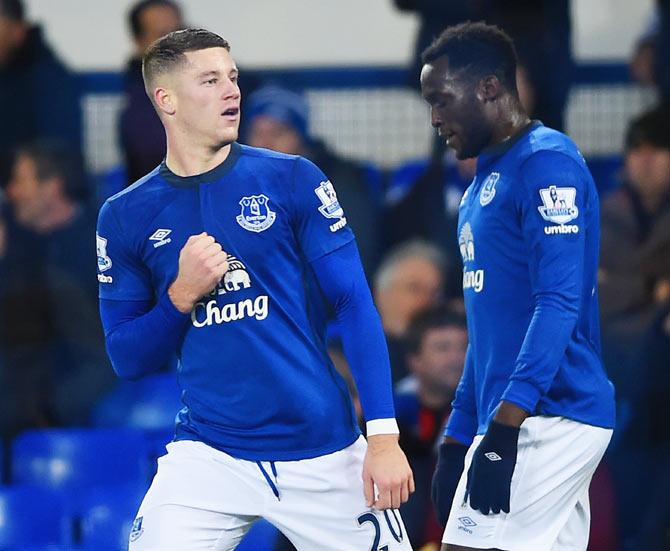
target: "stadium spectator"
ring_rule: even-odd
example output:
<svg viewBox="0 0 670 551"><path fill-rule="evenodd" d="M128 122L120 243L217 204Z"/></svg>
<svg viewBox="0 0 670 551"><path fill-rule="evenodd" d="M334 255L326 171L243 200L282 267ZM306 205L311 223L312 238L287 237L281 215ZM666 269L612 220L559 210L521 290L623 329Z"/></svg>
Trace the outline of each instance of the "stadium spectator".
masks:
<svg viewBox="0 0 670 551"><path fill-rule="evenodd" d="M666 422L670 415L670 371L667 366L670 355L670 217L665 217L657 222L645 246L640 253L640 271L648 289L652 320L648 329L636 344L637 360L630 368L627 390L629 422L621 426L618 444L613 453L613 463L620 506L619 523L621 534L626 543L625 549L660 551L670 548L670 507L667 496L670 491L670 468L666 459L670 450L670 430Z"/></svg>
<svg viewBox="0 0 670 551"><path fill-rule="evenodd" d="M449 299L462 297L461 285L462 265L456 234L459 205L463 194L473 179L476 166L476 159L457 160L449 154L445 158L441 155L432 160L411 185L409 191L396 201L387 201L383 222L385 246L392 247L409 240L422 239L433 243L442 250L447 260L448 270L445 274L446 280L446 290L449 294Z"/></svg>
<svg viewBox="0 0 670 551"><path fill-rule="evenodd" d="M145 91L142 75L142 56L147 47L157 39L170 32L184 27L181 10L178 4L169 0L142 0L133 6L128 15L128 25L134 41L134 54L127 63L124 75L125 106L119 118L119 131L121 146L124 155L128 184L132 183L160 164L165 155L166 149L165 134L161 123Z"/></svg>
<svg viewBox="0 0 670 551"><path fill-rule="evenodd" d="M327 148L323 142L310 135L309 130L309 107L304 97L296 92L276 86L266 86L258 89L249 96L244 110L243 136L245 143L255 147L261 147L285 153L304 156L319 166L335 182L338 199L347 215L347 220L356 234L359 250L365 270L368 275L372 274L377 264L380 248L380 212L363 169L359 164L344 158Z"/></svg>
<svg viewBox="0 0 670 551"><path fill-rule="evenodd" d="M408 458L414 474L416 490L411 500L400 507L406 530L415 549L429 543L440 543L443 530L437 520L430 498L431 482L436 460L436 443L451 410L451 402L463 370L468 338L464 315L454 312L444 305L436 305L423 310L413 317L407 331L407 363L411 374L396 384L395 389L396 414L400 430L400 443Z"/></svg>
<svg viewBox="0 0 670 551"><path fill-rule="evenodd" d="M7 356L2 388L3 395L3 431L8 434L25 427L86 423L93 403L113 384L114 376L105 355L103 338L97 310L97 289L95 277L94 239L95 218L84 202L86 191L79 156L64 145L50 142L38 142L18 148L7 190L10 209L7 249L2 265L7 277L2 286L2 340Z"/></svg>
<svg viewBox="0 0 670 551"><path fill-rule="evenodd" d="M605 321L623 313L631 313L649 306L650 299L639 263L639 253L645 246L659 221L670 216L670 136L667 131L670 126L670 109L658 108L643 114L632 122L627 132L625 158L625 180L621 188L604 199L602 207L602 242L599 278L602 313Z"/></svg>
<svg viewBox="0 0 670 551"><path fill-rule="evenodd" d="M630 70L634 79L643 84L656 87L663 103L667 105L670 101L670 2L666 0L656 0L654 10L645 30L638 39L630 63Z"/></svg>
<svg viewBox="0 0 670 551"><path fill-rule="evenodd" d="M0 186L6 183L11 166L13 150L20 144L37 139L60 139L76 151L80 148L81 117L77 84L75 78L57 57L44 39L41 28L28 22L25 17L23 2L19 0L0 0L0 106Z"/></svg>
<svg viewBox="0 0 670 551"><path fill-rule="evenodd" d="M402 244L391 250L382 261L374 279L374 291L375 301L381 317L389 351L394 384L409 374L405 361L406 350L404 341L409 323L413 316L423 309L438 303L442 297L446 260L439 248L427 242L415 240Z"/></svg>

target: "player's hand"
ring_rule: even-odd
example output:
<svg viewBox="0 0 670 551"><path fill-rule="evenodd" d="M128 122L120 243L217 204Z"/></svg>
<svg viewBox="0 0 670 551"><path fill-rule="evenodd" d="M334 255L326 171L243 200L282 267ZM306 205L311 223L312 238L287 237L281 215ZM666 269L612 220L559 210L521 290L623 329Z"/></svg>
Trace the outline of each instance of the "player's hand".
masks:
<svg viewBox="0 0 670 551"><path fill-rule="evenodd" d="M227 254L213 237L204 232L197 235L190 236L180 252L178 274L168 291L170 298L177 309L183 313L189 313L197 301L203 296L212 291L220 281L228 269Z"/></svg>
<svg viewBox="0 0 670 551"><path fill-rule="evenodd" d="M431 494L431 499L436 511L439 522L443 528L446 524L451 507L464 466L464 462L468 447L454 440L443 442L439 447L437 464L435 472L432 479Z"/></svg>
<svg viewBox="0 0 670 551"><path fill-rule="evenodd" d="M473 458L467 476L466 501L469 497L470 506L486 515L490 513L498 514L502 511L509 513L510 509L510 489L512 476L516 465L519 427L504 425L492 420L484 437L473 454Z"/></svg>
<svg viewBox="0 0 670 551"><path fill-rule="evenodd" d="M412 471L405 456L398 443L398 435L392 434L380 434L368 437L368 446L363 467L363 474L364 490L367 506L381 510L398 507L409 499L410 494L414 492L415 487ZM378 495L375 500L375 486L377 487Z"/></svg>

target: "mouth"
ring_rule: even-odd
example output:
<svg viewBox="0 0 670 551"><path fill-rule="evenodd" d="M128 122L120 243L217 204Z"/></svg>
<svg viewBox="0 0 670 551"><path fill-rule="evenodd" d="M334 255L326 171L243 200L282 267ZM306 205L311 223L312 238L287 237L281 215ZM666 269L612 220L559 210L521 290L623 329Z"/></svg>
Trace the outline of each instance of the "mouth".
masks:
<svg viewBox="0 0 670 551"><path fill-rule="evenodd" d="M236 120L239 116L239 111L240 111L239 107L230 107L223 112L222 111L221 116L227 119L232 120Z"/></svg>
<svg viewBox="0 0 670 551"><path fill-rule="evenodd" d="M453 144L451 142L456 135L456 133L451 131L440 131L440 136L444 138L447 145L450 146Z"/></svg>

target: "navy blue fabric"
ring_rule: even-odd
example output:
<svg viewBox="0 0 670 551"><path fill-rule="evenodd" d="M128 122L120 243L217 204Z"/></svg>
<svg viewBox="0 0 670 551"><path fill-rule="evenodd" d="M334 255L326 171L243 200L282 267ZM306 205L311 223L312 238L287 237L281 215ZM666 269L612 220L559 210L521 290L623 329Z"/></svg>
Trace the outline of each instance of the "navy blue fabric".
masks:
<svg viewBox="0 0 670 551"><path fill-rule="evenodd" d="M447 521L453 500L463 469L468 446L454 443L442 443L439 448L437 466L432 480L431 493L431 498L437 514L438 519L441 525L445 526Z"/></svg>
<svg viewBox="0 0 670 551"><path fill-rule="evenodd" d="M512 476L516 465L519 428L508 426L492 421L486 434L475 451L467 475L466 500L469 499L470 506L486 515L490 513L510 512L510 489Z"/></svg>

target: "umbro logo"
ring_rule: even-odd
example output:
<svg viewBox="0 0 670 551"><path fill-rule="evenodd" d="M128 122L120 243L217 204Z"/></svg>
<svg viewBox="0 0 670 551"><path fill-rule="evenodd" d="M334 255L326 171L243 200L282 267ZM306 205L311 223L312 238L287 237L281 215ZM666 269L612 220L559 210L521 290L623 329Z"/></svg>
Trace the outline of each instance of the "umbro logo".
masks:
<svg viewBox="0 0 670 551"><path fill-rule="evenodd" d="M472 527L477 525L477 523L470 518L468 517L459 517L458 520L461 524L468 527Z"/></svg>
<svg viewBox="0 0 670 551"><path fill-rule="evenodd" d="M491 461L494 462L502 460L502 458L495 452L488 452L484 454L485 457Z"/></svg>
<svg viewBox="0 0 670 551"><path fill-rule="evenodd" d="M153 245L154 249L159 247L167 244L171 242L171 238L168 237L172 230L168 229L157 229L149 239L151 241L156 241Z"/></svg>
<svg viewBox="0 0 670 551"><path fill-rule="evenodd" d="M458 520L460 524L457 529L473 536L473 528L478 524L469 517L459 517Z"/></svg>

